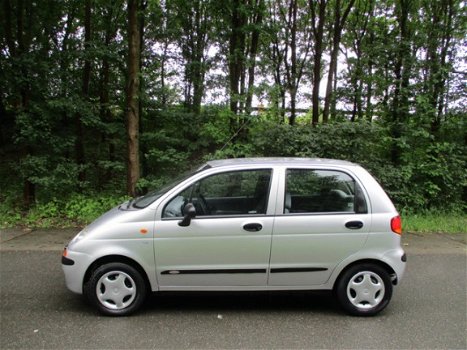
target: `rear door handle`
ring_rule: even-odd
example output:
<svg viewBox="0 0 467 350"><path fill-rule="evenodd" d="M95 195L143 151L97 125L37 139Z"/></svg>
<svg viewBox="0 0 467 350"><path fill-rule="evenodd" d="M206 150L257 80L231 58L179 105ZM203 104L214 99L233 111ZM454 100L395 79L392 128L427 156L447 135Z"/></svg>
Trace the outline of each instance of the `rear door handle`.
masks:
<svg viewBox="0 0 467 350"><path fill-rule="evenodd" d="M345 224L346 229L347 228L352 229L360 229L364 226L363 222L359 221L350 221Z"/></svg>
<svg viewBox="0 0 467 350"><path fill-rule="evenodd" d="M248 223L250 224L245 224L243 227L244 230L252 232L257 232L261 230L262 229L262 225L258 223Z"/></svg>

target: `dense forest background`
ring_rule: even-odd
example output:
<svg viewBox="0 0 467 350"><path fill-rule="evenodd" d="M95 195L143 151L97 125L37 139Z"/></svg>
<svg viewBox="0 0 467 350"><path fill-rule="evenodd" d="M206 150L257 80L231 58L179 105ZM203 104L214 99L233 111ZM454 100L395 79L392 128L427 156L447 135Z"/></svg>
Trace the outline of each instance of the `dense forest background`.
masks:
<svg viewBox="0 0 467 350"><path fill-rule="evenodd" d="M466 157L466 2L459 0L161 0L1 0L0 19L0 210L4 216L21 217L23 211L40 205L49 210L66 207L69 215L82 208L86 198L93 198L95 205L88 208L90 212L117 202L126 194L134 196L155 187L206 159L253 156L289 156L339 158L358 162L371 171L384 186L400 210L414 212L426 210L453 210L464 212L467 194Z"/></svg>

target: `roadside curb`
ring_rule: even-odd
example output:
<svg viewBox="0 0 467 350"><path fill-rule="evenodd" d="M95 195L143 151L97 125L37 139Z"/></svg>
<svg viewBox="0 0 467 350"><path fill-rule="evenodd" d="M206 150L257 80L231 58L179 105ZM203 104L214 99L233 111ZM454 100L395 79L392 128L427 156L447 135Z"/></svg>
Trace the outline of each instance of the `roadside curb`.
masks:
<svg viewBox="0 0 467 350"><path fill-rule="evenodd" d="M15 251L22 250L45 251L59 251L63 249L64 245L74 237L80 230L80 228L69 228L65 229L39 229L35 230L27 229L4 229L0 230L0 251Z"/></svg>

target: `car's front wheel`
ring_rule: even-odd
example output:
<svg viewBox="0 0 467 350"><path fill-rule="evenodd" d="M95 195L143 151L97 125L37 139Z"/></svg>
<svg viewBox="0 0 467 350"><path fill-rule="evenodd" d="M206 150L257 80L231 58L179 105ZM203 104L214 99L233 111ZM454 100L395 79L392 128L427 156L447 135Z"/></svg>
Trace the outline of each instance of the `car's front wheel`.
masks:
<svg viewBox="0 0 467 350"><path fill-rule="evenodd" d="M90 278L84 285L83 291L85 295L90 301L103 314L115 316L126 316L138 310L144 301L147 293L146 283L140 273L132 266L122 263L116 262L102 265L93 271Z"/></svg>
<svg viewBox="0 0 467 350"><path fill-rule="evenodd" d="M337 283L335 291L338 300L343 308L350 314L360 316L371 316L376 314L383 310L388 304L392 296L392 284L388 272L383 268L374 264L359 264L351 267L344 272Z"/></svg>

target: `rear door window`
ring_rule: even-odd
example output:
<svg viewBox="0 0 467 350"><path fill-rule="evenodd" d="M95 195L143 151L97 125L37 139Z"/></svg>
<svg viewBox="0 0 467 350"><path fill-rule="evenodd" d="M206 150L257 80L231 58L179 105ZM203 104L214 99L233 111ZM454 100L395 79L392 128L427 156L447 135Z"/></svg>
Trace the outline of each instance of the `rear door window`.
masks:
<svg viewBox="0 0 467 350"><path fill-rule="evenodd" d="M330 170L294 169L288 169L286 175L286 187L284 203L284 213L338 213L342 212L357 213L367 213L367 207L364 195L358 183L348 174L340 171Z"/></svg>

